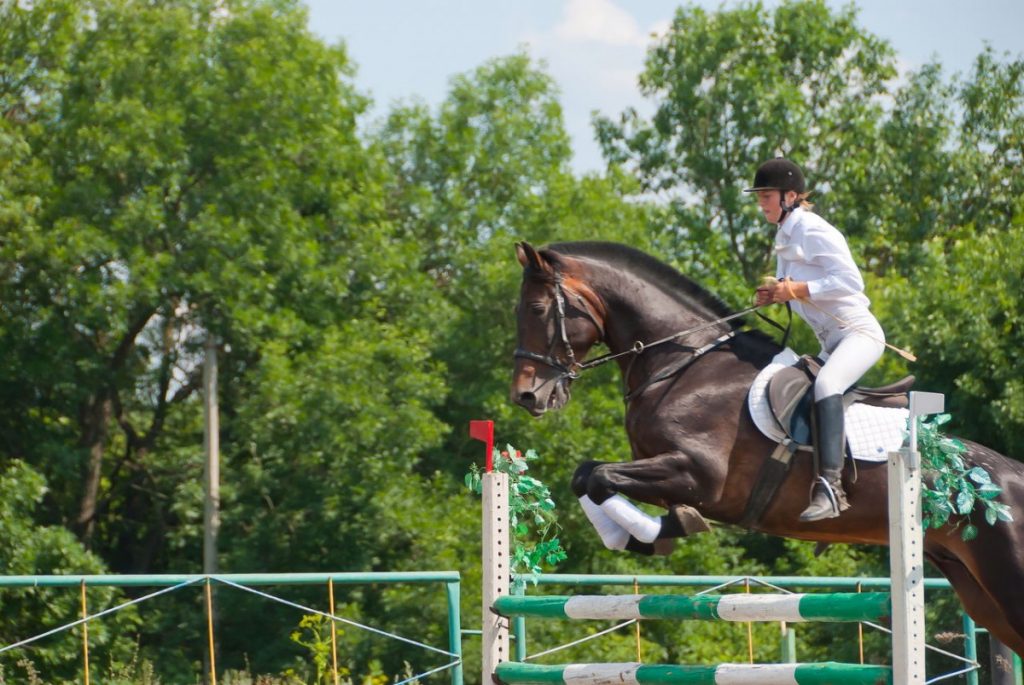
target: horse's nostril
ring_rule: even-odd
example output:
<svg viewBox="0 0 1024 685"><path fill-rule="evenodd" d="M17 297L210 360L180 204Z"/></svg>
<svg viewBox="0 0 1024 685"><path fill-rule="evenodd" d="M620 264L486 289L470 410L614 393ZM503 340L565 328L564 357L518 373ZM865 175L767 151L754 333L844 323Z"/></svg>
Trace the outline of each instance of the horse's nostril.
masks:
<svg viewBox="0 0 1024 685"><path fill-rule="evenodd" d="M519 394L518 403L522 406L527 407L531 407L535 405L536 401L536 396L531 392L527 391Z"/></svg>

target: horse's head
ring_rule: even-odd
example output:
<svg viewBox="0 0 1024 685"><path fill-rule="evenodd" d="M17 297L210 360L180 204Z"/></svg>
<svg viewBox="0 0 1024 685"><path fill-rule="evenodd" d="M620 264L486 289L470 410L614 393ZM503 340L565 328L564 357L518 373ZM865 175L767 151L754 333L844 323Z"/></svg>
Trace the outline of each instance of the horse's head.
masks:
<svg viewBox="0 0 1024 685"><path fill-rule="evenodd" d="M604 306L595 292L584 280L585 267L579 260L548 250L537 250L524 242L517 245L517 256L523 267L523 278L517 312L517 345L511 393L511 400L538 417L550 409L559 409L569 401L571 381L576 377L579 363L590 348L602 339L604 332Z"/></svg>

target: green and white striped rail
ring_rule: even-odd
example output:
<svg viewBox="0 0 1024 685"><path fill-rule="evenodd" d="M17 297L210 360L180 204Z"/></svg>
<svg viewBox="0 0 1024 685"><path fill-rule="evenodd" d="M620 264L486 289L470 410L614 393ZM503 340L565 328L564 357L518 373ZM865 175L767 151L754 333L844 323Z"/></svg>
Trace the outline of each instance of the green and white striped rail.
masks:
<svg viewBox="0 0 1024 685"><path fill-rule="evenodd" d="M890 616L891 602L889 593L870 592L866 593L793 594L743 594L686 596L680 595L650 595L502 596L495 601L494 608L500 615L547 618L628 620L643 619L710 620L752 622L787 621L846 622L875 621Z"/></svg>
<svg viewBox="0 0 1024 685"><path fill-rule="evenodd" d="M714 666L653 665L632 663L541 665L518 662L501 662L496 669L497 679L508 685L664 685L892 685L892 673L890 667L829 662L808 664L722 664Z"/></svg>

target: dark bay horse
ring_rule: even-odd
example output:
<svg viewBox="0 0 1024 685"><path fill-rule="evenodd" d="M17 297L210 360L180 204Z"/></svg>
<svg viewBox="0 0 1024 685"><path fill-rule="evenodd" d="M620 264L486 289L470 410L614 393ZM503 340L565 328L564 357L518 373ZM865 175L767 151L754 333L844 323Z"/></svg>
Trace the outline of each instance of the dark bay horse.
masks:
<svg viewBox="0 0 1024 685"><path fill-rule="evenodd" d="M630 247L611 243L557 243L539 251L524 242L516 247L524 272L517 315L518 341L511 397L536 417L565 405L581 361L593 345L603 343L617 357L627 394L625 425L632 450L633 462L581 464L572 487L609 548L626 549L685 533L667 517L651 518L623 498L667 508L691 508L710 519L733 525L740 521L759 470L775 445L754 426L745 400L755 376L782 348L766 335L736 329L737 321L711 323L734 314L724 303L670 267ZM1024 655L1024 465L966 440L966 461L983 466L1002 490L999 500L1010 506L1015 521L979 525L977 538L965 542L951 526L926 531L926 557L949 579L970 616L1018 654ZM807 503L813 468L811 455L797 453L790 474L753 529L774 535L823 542L888 544L886 463L860 463L856 482L843 474L851 508L837 518L803 524L797 517ZM650 342L709 323L713 324L685 337L632 354L636 341Z"/></svg>

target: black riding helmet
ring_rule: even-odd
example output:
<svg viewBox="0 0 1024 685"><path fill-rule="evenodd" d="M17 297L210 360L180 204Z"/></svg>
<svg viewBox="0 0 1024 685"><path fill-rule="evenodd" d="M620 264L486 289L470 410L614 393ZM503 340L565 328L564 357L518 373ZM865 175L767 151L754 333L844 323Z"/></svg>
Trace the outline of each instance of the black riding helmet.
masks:
<svg viewBox="0 0 1024 685"><path fill-rule="evenodd" d="M799 194L805 193L805 180L802 172L796 164L786 159L779 157L765 162L759 166L754 176L753 187L747 188L743 192L753 192L764 190L794 191Z"/></svg>

